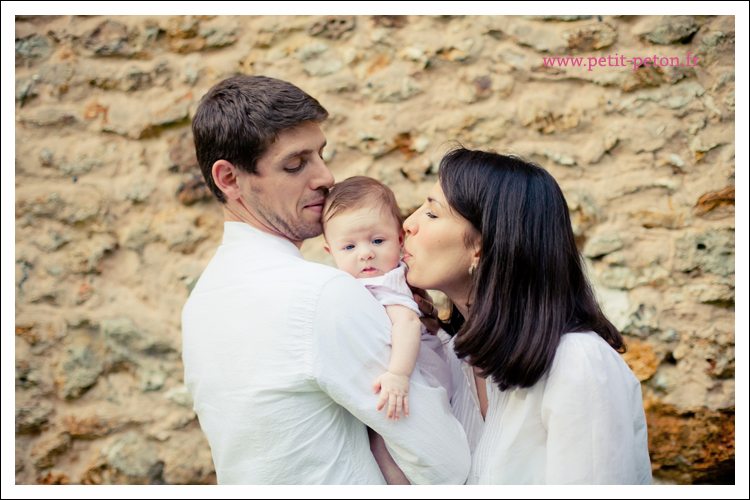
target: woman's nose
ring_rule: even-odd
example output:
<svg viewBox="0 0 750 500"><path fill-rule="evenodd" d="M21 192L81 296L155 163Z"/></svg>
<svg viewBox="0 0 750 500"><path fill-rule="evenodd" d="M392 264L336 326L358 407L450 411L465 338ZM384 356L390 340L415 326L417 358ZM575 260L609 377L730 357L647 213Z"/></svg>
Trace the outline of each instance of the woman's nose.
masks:
<svg viewBox="0 0 750 500"><path fill-rule="evenodd" d="M412 235L416 233L417 227L415 220L416 216L416 212L415 212L407 218L403 224L403 229L407 235Z"/></svg>

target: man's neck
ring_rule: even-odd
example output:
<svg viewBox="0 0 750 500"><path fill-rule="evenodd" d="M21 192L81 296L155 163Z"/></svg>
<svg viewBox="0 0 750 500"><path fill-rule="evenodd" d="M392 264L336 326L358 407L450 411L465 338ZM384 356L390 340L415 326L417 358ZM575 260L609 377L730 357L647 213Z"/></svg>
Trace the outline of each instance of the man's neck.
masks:
<svg viewBox="0 0 750 500"><path fill-rule="evenodd" d="M237 207L233 207L228 203L222 205L225 221L230 222L238 222L245 223L263 232L286 240L291 242L299 249L301 248L303 241L293 241L284 235L262 223L260 220L247 210L237 210Z"/></svg>

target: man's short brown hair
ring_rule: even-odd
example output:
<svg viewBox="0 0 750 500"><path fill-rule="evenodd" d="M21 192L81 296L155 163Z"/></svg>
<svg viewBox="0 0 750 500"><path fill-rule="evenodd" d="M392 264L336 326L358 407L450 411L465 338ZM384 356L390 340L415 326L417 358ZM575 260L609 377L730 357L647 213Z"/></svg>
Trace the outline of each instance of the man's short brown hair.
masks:
<svg viewBox="0 0 750 500"><path fill-rule="evenodd" d="M354 176L334 185L331 189L323 207L322 218L324 230L328 221L340 213L359 209L369 206L379 206L393 217L394 222L398 224L400 230L403 225L403 218L394 194L391 189L375 179L364 176Z"/></svg>
<svg viewBox="0 0 750 500"><path fill-rule="evenodd" d="M319 102L297 87L288 82L267 77L243 75L229 78L215 85L204 95L193 119L192 128L197 158L207 186L219 202L225 203L224 194L215 184L212 175L213 164L219 160L226 160L245 172L256 174L256 163L274 142L280 132L291 129L305 122L320 123L328 117L328 113Z"/></svg>

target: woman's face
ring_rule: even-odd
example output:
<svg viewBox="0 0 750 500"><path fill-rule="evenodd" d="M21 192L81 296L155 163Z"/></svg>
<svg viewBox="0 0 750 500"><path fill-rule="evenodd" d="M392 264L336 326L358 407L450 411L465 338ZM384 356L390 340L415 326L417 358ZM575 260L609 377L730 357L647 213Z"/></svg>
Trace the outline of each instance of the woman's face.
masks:
<svg viewBox="0 0 750 500"><path fill-rule="evenodd" d="M408 266L407 280L410 285L425 289L435 289L444 293L455 302L465 301L470 290L471 278L468 271L470 266L478 262L480 239L477 233L476 245L467 249L465 235L477 232L469 222L450 208L438 181L431 190L425 203L405 221L404 228L406 235L403 260Z"/></svg>

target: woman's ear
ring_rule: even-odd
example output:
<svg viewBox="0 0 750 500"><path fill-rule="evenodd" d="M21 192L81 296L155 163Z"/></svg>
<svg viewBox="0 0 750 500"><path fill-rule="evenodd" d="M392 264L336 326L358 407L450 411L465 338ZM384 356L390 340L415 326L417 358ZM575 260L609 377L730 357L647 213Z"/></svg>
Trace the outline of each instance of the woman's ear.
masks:
<svg viewBox="0 0 750 500"><path fill-rule="evenodd" d="M472 251L473 253L471 258L471 262L475 269L479 266L479 261L481 253L481 237L477 237L474 245Z"/></svg>
<svg viewBox="0 0 750 500"><path fill-rule="evenodd" d="M237 170L233 164L225 160L217 160L212 167L212 176L215 184L227 197L227 198L235 200L241 197L241 193L240 188L238 183Z"/></svg>

